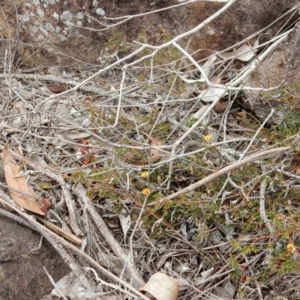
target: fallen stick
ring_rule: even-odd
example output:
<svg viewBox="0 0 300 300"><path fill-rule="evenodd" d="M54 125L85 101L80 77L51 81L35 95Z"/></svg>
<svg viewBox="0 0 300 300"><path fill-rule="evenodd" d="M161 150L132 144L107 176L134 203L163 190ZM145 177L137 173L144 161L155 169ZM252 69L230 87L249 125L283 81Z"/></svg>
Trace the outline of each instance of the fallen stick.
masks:
<svg viewBox="0 0 300 300"><path fill-rule="evenodd" d="M291 147L281 147L273 149L272 149L253 154L241 160L235 162L213 173L197 182L194 183L185 188L166 197L161 199L158 201L159 203L163 203L165 201L173 199L185 193L187 193L196 189L206 184L227 173L248 163L250 163L258 160L263 159L269 158L291 149ZM157 201L152 203L149 205L153 205L157 203L158 202Z"/></svg>

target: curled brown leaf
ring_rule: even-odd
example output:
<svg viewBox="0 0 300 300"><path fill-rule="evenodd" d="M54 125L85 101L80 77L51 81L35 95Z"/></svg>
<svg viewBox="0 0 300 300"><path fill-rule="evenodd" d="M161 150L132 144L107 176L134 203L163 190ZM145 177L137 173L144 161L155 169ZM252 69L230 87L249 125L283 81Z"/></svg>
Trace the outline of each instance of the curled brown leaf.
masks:
<svg viewBox="0 0 300 300"><path fill-rule="evenodd" d="M47 212L46 208L35 199L37 198L32 189L27 183L25 176L20 175L20 168L17 162L6 147L3 150L3 157L4 161L3 166L6 180L7 184L11 189L9 191L12 198L17 204L26 209L37 214L45 216Z"/></svg>
<svg viewBox="0 0 300 300"><path fill-rule="evenodd" d="M156 163L160 161L164 155L164 151L155 148L151 148L150 151L150 155L151 161L152 163ZM152 145L156 147L164 146L164 142L161 140L157 138L155 138L149 135L148 133L141 131L141 133L142 133L150 140Z"/></svg>

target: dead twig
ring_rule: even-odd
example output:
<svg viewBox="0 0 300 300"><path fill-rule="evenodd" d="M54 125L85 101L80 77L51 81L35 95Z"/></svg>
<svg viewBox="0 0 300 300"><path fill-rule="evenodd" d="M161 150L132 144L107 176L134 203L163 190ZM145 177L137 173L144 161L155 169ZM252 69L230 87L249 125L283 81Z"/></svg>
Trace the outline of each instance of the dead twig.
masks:
<svg viewBox="0 0 300 300"><path fill-rule="evenodd" d="M256 153L243 159L227 166L219 170L199 181L190 185L189 186L162 199L158 201L158 203L162 204L165 201L173 199L181 195L182 194L187 193L196 189L214 180L224 174L225 174L230 171L240 167L248 163L249 163L262 159L264 159L276 156L281 153L287 151L291 149L291 147L280 147L278 148L272 149ZM151 205L157 204L157 202L153 202L152 201Z"/></svg>
<svg viewBox="0 0 300 300"><path fill-rule="evenodd" d="M125 269L127 270L128 274L133 280L134 287L135 286L141 285L145 283L142 278L139 274L133 263L132 259L127 255L119 244L113 236L105 223L101 217L96 210L94 206L86 195L87 195L87 191L81 186L73 187L73 192L79 197L90 214L93 220L99 229L101 233L115 254L123 261Z"/></svg>

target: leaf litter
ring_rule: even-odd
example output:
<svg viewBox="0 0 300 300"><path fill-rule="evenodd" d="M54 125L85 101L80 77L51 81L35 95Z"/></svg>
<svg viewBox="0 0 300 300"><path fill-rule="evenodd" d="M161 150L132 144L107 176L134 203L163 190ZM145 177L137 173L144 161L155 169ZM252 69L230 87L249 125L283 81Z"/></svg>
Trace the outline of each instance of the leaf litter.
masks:
<svg viewBox="0 0 300 300"><path fill-rule="evenodd" d="M29 74L13 78L11 84L16 91L28 92L28 98L12 102L10 110L6 108L11 99L10 88L3 79L0 86L2 94L1 146L8 193L15 202L26 210L20 213L36 221L35 225L55 244L73 271L64 280L57 282L51 294L70 298L105 299L183 299L262 299L261 295L285 296L291 299L297 294L299 259L299 226L297 222L299 176L293 172L299 166L297 130L284 135L284 142L276 124L261 127L261 122L240 106L238 102L243 90L233 89L243 74L256 63L257 52L245 41L231 52L217 53L198 64L204 71L195 78L183 77L180 63L189 59L176 51L177 59L174 64L174 50L172 46L162 54L158 51L152 72L147 63L139 62L137 68L129 63L126 69L116 67L75 90L66 90L66 86L75 86L66 70L65 77L43 86L41 82L51 82L51 75ZM97 72L97 67L82 69L77 83L89 78ZM58 226L60 230L46 228L47 224L29 212L44 216L45 220ZM37 199L44 198L52 200L47 216L43 206ZM20 172L21 165L27 166L29 180ZM212 104L227 103L222 108L214 110ZM186 73L191 75L197 66L191 65ZM208 178L205 186L192 186ZM70 233L76 237L72 243L67 237ZM126 88L118 89L125 77ZM285 280L294 273L292 282ZM153 76L149 81L145 75ZM31 86L39 87L33 91ZM268 136L264 135L271 128Z"/></svg>

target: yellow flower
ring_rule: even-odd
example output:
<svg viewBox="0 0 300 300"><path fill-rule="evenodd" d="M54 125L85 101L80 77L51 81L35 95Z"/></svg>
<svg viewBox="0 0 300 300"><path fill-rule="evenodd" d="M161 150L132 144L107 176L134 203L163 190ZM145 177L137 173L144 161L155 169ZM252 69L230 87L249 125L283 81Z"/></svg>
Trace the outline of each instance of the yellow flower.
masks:
<svg viewBox="0 0 300 300"><path fill-rule="evenodd" d="M141 176L143 178L148 178L149 174L149 172L147 171L142 171Z"/></svg>
<svg viewBox="0 0 300 300"><path fill-rule="evenodd" d="M150 194L150 190L148 188L144 188L142 191L142 195L143 194L147 196L151 195Z"/></svg>
<svg viewBox="0 0 300 300"><path fill-rule="evenodd" d="M289 243L287 246L287 251L290 253L294 253L296 250L296 248L294 244L293 243Z"/></svg>
<svg viewBox="0 0 300 300"><path fill-rule="evenodd" d="M208 143L210 143L212 139L212 136L210 135L206 135L205 137L204 135L204 140Z"/></svg>

